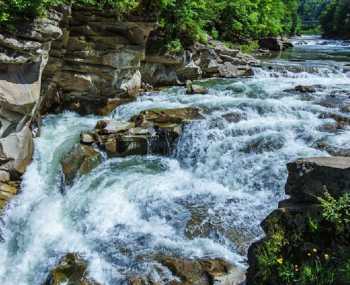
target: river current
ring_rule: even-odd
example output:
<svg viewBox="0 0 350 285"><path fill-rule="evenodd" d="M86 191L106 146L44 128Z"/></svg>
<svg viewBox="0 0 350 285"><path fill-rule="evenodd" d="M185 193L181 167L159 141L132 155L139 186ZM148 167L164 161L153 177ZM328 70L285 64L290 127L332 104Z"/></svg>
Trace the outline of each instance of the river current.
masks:
<svg viewBox="0 0 350 285"><path fill-rule="evenodd" d="M205 119L186 126L175 153L169 157L147 156L107 159L91 173L76 180L72 186L62 191L61 159L79 139L81 130L92 129L101 117L89 116L85 118L71 112L45 117L41 136L35 140L34 159L24 176L21 193L12 200L1 221L0 264L0 285L41 285L45 280L49 271L66 252L77 252L89 262L89 275L102 284L124 284L129 275L146 274L157 280L168 278L158 274L158 265L151 257L155 254L175 254L188 258L221 257L242 268L246 268L246 256L249 245L263 234L259 224L284 198L284 186L287 176L286 163L300 157L325 156L330 154L316 146L318 141L326 142L333 146L344 149L350 138L350 128L336 129L328 127L336 122L324 115L330 113L348 116L338 104L350 104L350 43L338 41L326 41L316 37L295 38L295 47L279 56L263 60L262 67L255 68L255 75L250 78L225 80L213 79L200 82L209 88L209 94L188 96L183 87L173 87L157 93L146 93L134 102L120 107L109 116L117 120L125 120L145 109L192 106L201 107ZM316 93L299 93L291 90L298 85L316 85Z"/></svg>

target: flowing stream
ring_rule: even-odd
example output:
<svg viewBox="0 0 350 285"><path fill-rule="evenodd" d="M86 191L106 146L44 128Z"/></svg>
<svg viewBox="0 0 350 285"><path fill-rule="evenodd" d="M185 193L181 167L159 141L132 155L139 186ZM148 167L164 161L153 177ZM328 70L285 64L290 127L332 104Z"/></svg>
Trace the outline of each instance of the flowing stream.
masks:
<svg viewBox="0 0 350 285"><path fill-rule="evenodd" d="M10 204L1 221L0 264L0 285L41 285L45 280L49 271L66 252L78 252L89 262L89 275L102 284L124 284L129 275L150 275L155 281L171 277L159 274L159 265L151 258L156 254L174 254L188 258L217 257L223 258L240 267L245 268L248 246L263 234L258 224L273 210L284 196L284 186L287 176L286 163L300 157L323 156L330 154L316 146L319 141L344 150L350 138L350 128L336 129L334 119L322 115L331 113L346 116L343 107L350 103L350 44L338 41L325 41L315 37L295 38L296 47L276 58L265 60L261 68L256 68L254 77L230 80L213 79L201 82L211 90L208 95L185 95L184 88L176 87L139 97L135 102L120 107L109 117L125 120L145 109L196 106L202 108L205 119L186 126L175 153L169 157L150 156L107 159L90 174L80 178L62 193L62 177L59 160L78 141L81 130L92 129L101 117L81 117L73 113L47 116L44 121L41 137L36 139L34 159L24 176L21 193ZM300 93L290 90L299 85L315 85L317 93Z"/></svg>

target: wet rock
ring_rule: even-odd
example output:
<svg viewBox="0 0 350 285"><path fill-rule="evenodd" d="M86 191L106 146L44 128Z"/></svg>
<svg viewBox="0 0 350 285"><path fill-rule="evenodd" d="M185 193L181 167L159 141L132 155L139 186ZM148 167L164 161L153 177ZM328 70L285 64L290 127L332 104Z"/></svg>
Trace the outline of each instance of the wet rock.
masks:
<svg viewBox="0 0 350 285"><path fill-rule="evenodd" d="M333 197L339 197L345 193L350 192L350 157L321 157L319 158L311 158L298 160L287 165L289 174L286 186L286 194L290 195L295 200L302 202L317 202L317 197L322 197L327 190Z"/></svg>
<svg viewBox="0 0 350 285"><path fill-rule="evenodd" d="M64 157L61 162L63 172L66 184L71 184L77 175L84 175L90 172L101 163L102 159L101 154L92 147L87 145L80 144L76 144L73 148L71 152Z"/></svg>
<svg viewBox="0 0 350 285"><path fill-rule="evenodd" d="M344 128L350 124L350 117L337 113L323 113L319 115L320 120L321 119L331 119L335 120L337 128L340 129Z"/></svg>
<svg viewBox="0 0 350 285"><path fill-rule="evenodd" d="M246 120L247 118L246 114L244 114L236 112L232 112L222 115L222 116L227 122L232 123L237 123L241 121L242 120Z"/></svg>
<svg viewBox="0 0 350 285"><path fill-rule="evenodd" d="M209 90L206 88L199 85L196 85L191 82L193 81L187 80L186 83L186 94L192 95L193 94L208 94Z"/></svg>
<svg viewBox="0 0 350 285"><path fill-rule="evenodd" d="M285 142L285 138L277 134L275 135L264 136L253 138L245 144L246 145L241 148L240 151L247 153L253 153L251 152L260 153L281 149L284 146Z"/></svg>
<svg viewBox="0 0 350 285"><path fill-rule="evenodd" d="M87 265L85 261L78 255L73 253L69 253L62 258L55 268L51 270L48 277L46 281L43 285L59 285L63 284L70 285L100 285L97 282L89 278L88 279Z"/></svg>
<svg viewBox="0 0 350 285"><path fill-rule="evenodd" d="M301 93L314 93L316 92L316 88L313 86L299 85L295 87L294 90Z"/></svg>
<svg viewBox="0 0 350 285"><path fill-rule="evenodd" d="M141 112L139 116L134 117L130 120L136 123L142 121L151 122L159 124L180 124L190 122L197 119L202 119L201 110L197 108L185 107L186 108L164 109L152 109Z"/></svg>
<svg viewBox="0 0 350 285"><path fill-rule="evenodd" d="M210 285L214 284L214 280L225 275L229 273L232 268L232 265L224 260L220 259L200 259L196 260L180 258L168 256L160 256L156 258L160 263L168 268L172 272L174 276L178 277L181 280L178 282L173 280L172 284L190 285Z"/></svg>
<svg viewBox="0 0 350 285"><path fill-rule="evenodd" d="M168 155L173 151L179 137L181 137L183 125L197 119L201 119L200 110L195 108L180 108L176 109L152 109L141 112L139 115L135 116L128 122L121 122L109 120L103 120L98 122L94 131L82 134L81 138L88 138L90 144L91 137L97 145L102 149L106 151L109 156L145 155L151 153L155 154ZM83 139L81 143L87 143Z"/></svg>
<svg viewBox="0 0 350 285"><path fill-rule="evenodd" d="M1 174L1 170L0 172L0 212L5 208L8 201L16 195L19 191L19 184L18 182L10 181L9 179L9 175L7 175Z"/></svg>

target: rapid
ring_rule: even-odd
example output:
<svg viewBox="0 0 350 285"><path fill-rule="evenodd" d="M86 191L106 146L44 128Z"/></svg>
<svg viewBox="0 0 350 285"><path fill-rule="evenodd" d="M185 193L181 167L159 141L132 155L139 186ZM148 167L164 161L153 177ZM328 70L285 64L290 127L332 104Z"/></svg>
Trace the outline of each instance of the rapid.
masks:
<svg viewBox="0 0 350 285"><path fill-rule="evenodd" d="M286 163L300 157L324 156L331 155L327 149L319 147L320 142L345 150L350 139L350 127L334 128L335 120L332 114L350 117L344 110L344 104L350 104L350 43L338 41L326 41L316 37L294 38L295 48L276 57L263 59L262 67L255 67L255 76L228 80L212 79L199 83L209 88L209 94L188 96L183 87L172 87L156 93L146 93L134 102L119 107L108 117L118 120L126 120L143 110L154 108L170 108L193 106L201 108L205 119L187 125L174 153L168 157L150 155L107 159L89 174L76 179L72 186L63 186L60 160L79 139L80 131L92 129L101 117L93 116L82 117L71 112L47 116L44 120L41 136L35 139L35 151L33 161L24 175L21 193L12 200L0 222L0 285L30 285L43 283L50 269L68 252L77 252L88 261L89 275L102 284L125 284L130 275L147 274L160 281L171 277L171 272L166 276L159 274L159 264L151 257L157 254L174 254L188 258L217 257L223 258L244 269L248 246L263 234L259 224L284 198L284 186L287 176ZM292 90L299 85L315 86L316 93L301 93Z"/></svg>

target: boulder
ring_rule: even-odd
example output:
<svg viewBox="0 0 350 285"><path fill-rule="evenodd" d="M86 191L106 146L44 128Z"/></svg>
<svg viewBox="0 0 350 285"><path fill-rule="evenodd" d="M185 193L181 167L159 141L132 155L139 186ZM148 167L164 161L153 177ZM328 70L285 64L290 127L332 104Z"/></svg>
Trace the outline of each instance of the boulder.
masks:
<svg viewBox="0 0 350 285"><path fill-rule="evenodd" d="M154 109L146 110L135 116L128 122L121 122L110 120L103 120L98 122L95 129L91 132L81 133L81 144L90 144L95 143L110 156L146 155L150 153L155 154L168 155L173 151L177 141L181 135L183 125L197 119L202 118L199 109L189 108L167 109Z"/></svg>
<svg viewBox="0 0 350 285"><path fill-rule="evenodd" d="M316 92L316 88L313 86L299 85L295 87L294 90L301 93L314 93Z"/></svg>
<svg viewBox="0 0 350 285"><path fill-rule="evenodd" d="M155 259L166 267L172 272L174 276L179 278L181 282L174 281L173 284L190 285L212 285L214 280L225 275L229 273L232 268L232 265L226 261L221 259L187 259L175 257L167 256L160 256Z"/></svg>
<svg viewBox="0 0 350 285"><path fill-rule="evenodd" d="M77 175L84 175L90 172L100 164L102 160L102 155L91 146L86 145L82 144L76 144L73 148L61 161L62 169L64 176L66 184L71 184Z"/></svg>
<svg viewBox="0 0 350 285"><path fill-rule="evenodd" d="M286 194L290 195L295 200L301 203L306 202L317 202L317 197L322 197L327 190L333 197L339 197L345 193L350 192L350 157L319 157L315 158L301 159L288 164L288 178L286 186Z"/></svg>
<svg viewBox="0 0 350 285"><path fill-rule="evenodd" d="M196 85L191 82L193 81L187 80L186 83L186 94L190 95L197 94L208 94L209 90L206 88L199 85Z"/></svg>
<svg viewBox="0 0 350 285"><path fill-rule="evenodd" d="M59 285L63 284L70 285L100 285L92 279L88 278L87 265L85 261L77 254L73 253L68 253L63 257L55 267L51 270L47 279L43 285Z"/></svg>
<svg viewBox="0 0 350 285"><path fill-rule="evenodd" d="M294 46L294 45L287 40L279 38L273 37L266 37L268 38L263 38L259 40L259 45L261 49L265 49L273 51L281 51Z"/></svg>
<svg viewBox="0 0 350 285"><path fill-rule="evenodd" d="M247 272L247 284L258 285L298 284L300 279L306 284L317 284L320 279L327 283L344 285L348 283L347 271L340 266L347 258L346 252L350 250L348 241L350 237L349 214L350 172L350 158L344 157L317 157L297 160L288 164L288 178L286 186L286 194L290 195L290 198L279 203L279 208L275 210L263 221L261 225L266 235L263 239L256 242L249 248L248 257L249 268ZM311 269L312 275L308 274Z"/></svg>

